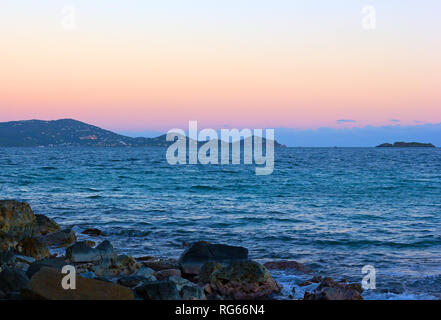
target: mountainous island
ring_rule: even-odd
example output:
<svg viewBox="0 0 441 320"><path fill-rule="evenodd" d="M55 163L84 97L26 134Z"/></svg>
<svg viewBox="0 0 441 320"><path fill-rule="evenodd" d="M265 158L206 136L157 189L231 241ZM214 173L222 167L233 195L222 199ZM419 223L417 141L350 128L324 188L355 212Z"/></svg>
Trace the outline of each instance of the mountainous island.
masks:
<svg viewBox="0 0 441 320"><path fill-rule="evenodd" d="M389 147L430 147L434 148L435 147L433 144L429 143L410 142L395 142L394 144L386 143L381 144L375 147L378 147L376 148Z"/></svg>
<svg viewBox="0 0 441 320"><path fill-rule="evenodd" d="M0 147L43 147L66 146L88 146L111 147L121 147L125 146L140 147L166 147L174 142L166 140L166 134L153 138L138 137L134 138L122 135L79 121L72 119L61 119L52 121L36 120L14 121L0 123ZM283 147L276 140L273 147ZM263 137L263 145L265 145L265 140ZM205 142L199 142L200 145Z"/></svg>

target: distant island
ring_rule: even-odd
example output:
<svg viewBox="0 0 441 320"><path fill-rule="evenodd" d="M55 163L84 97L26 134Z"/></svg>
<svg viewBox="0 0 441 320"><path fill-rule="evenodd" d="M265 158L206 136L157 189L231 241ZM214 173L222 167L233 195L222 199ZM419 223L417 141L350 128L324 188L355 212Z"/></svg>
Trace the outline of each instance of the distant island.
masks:
<svg viewBox="0 0 441 320"><path fill-rule="evenodd" d="M32 120L0 122L0 147L44 147L67 146L86 146L109 147L166 147L174 142L166 140L166 134L153 138L138 137L134 138L122 135L73 119L62 119L49 121L39 120ZM283 147L280 143L274 140L274 147ZM265 145L265 137L261 140ZM199 142L200 145L205 142Z"/></svg>
<svg viewBox="0 0 441 320"><path fill-rule="evenodd" d="M395 142L394 144L386 143L381 144L375 147L378 147L376 148L383 147L429 147L433 148L435 147L433 144L429 143L410 142Z"/></svg>

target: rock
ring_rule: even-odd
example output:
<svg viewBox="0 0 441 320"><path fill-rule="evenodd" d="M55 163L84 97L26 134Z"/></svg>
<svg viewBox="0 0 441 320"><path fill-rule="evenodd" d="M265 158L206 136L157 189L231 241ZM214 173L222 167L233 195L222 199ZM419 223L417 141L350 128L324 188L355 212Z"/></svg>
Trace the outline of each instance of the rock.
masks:
<svg viewBox="0 0 441 320"><path fill-rule="evenodd" d="M0 290L6 295L10 294L10 293L19 291L23 288L27 287L29 280L24 272L20 270L9 268L5 268L0 274Z"/></svg>
<svg viewBox="0 0 441 320"><path fill-rule="evenodd" d="M159 271L169 269L180 269L180 265L177 260L173 259L156 259L152 258L154 259L144 260L143 259L142 264L147 267L152 269L155 271ZM136 259L139 260L139 258Z"/></svg>
<svg viewBox="0 0 441 320"><path fill-rule="evenodd" d="M175 276L170 276L167 280L163 280L148 282L136 288L135 287L135 292L140 299L149 300L204 300L206 299L203 288L200 287L182 278Z"/></svg>
<svg viewBox="0 0 441 320"><path fill-rule="evenodd" d="M281 261L273 261L264 263L264 265L267 269L272 270L286 270L291 269L299 271L305 273L309 273L313 271L308 267L301 263L294 261L289 261L283 260Z"/></svg>
<svg viewBox="0 0 441 320"><path fill-rule="evenodd" d="M60 226L53 220L41 214L35 214L37 226L38 233L42 235L46 235L46 234L60 230Z"/></svg>
<svg viewBox="0 0 441 320"><path fill-rule="evenodd" d="M10 248L14 248L20 240L36 235L37 227L36 218L28 203L12 200L0 200L0 250L6 251Z"/></svg>
<svg viewBox="0 0 441 320"><path fill-rule="evenodd" d="M18 243L17 250L22 255L34 258L37 260L48 258L50 255L49 249L46 244L46 243L41 240L41 238L25 238Z"/></svg>
<svg viewBox="0 0 441 320"><path fill-rule="evenodd" d="M202 283L210 283L212 273L223 268L222 264L218 262L207 262L201 267L199 275L199 282Z"/></svg>
<svg viewBox="0 0 441 320"><path fill-rule="evenodd" d="M143 256L139 257L135 257L136 260L140 262L146 261L155 260L155 257L151 256Z"/></svg>
<svg viewBox="0 0 441 320"><path fill-rule="evenodd" d="M76 278L76 290L64 290L61 285L64 274L57 270L45 267L44 267L34 275L30 281L27 289L22 290L22 297L26 299L66 300L134 300L133 292L128 288L112 283L93 279L89 279L78 276Z"/></svg>
<svg viewBox="0 0 441 320"><path fill-rule="evenodd" d="M312 292L306 292L304 296L304 300L362 300L361 294L362 290L360 284L347 284L343 282L335 282L332 278L323 278L318 287Z"/></svg>
<svg viewBox="0 0 441 320"><path fill-rule="evenodd" d="M135 287L135 292L137 296L144 300L180 300L179 292L177 286L174 282L167 280L162 280L160 281L156 281L150 282L136 288Z"/></svg>
<svg viewBox="0 0 441 320"><path fill-rule="evenodd" d="M36 261L35 260L35 259L31 257L20 255L15 255L16 260L30 265L31 264Z"/></svg>
<svg viewBox="0 0 441 320"><path fill-rule="evenodd" d="M96 248L100 253L102 259L111 259L114 255L114 249L111 243L107 240L105 240L96 247Z"/></svg>
<svg viewBox="0 0 441 320"><path fill-rule="evenodd" d="M248 250L242 247L238 247L220 244L212 244L204 241L200 241L192 244L180 257L179 262L181 265L183 272L189 274L199 274L200 269L203 264L210 261L224 262L228 262L248 259Z"/></svg>
<svg viewBox="0 0 441 320"><path fill-rule="evenodd" d="M61 270L64 266L70 264L62 258L47 258L49 259L44 259L36 261L30 265L26 272L27 276L30 278L42 268L45 267L49 267L54 269Z"/></svg>
<svg viewBox="0 0 441 320"><path fill-rule="evenodd" d="M161 270L157 272L154 273L154 277L155 276L157 280L160 280L168 278L172 276L182 277L181 276L181 271L178 269L164 269L166 270Z"/></svg>
<svg viewBox="0 0 441 320"><path fill-rule="evenodd" d="M96 262L101 261L101 256L100 251L87 245L85 242L77 242L66 249L66 258L75 263Z"/></svg>
<svg viewBox="0 0 441 320"><path fill-rule="evenodd" d="M215 272L211 276L211 287L222 296L227 298L242 299L255 299L268 297L271 294L280 292L281 288L273 278L265 267L254 261L247 260L249 261L234 261L229 265Z"/></svg>
<svg viewBox="0 0 441 320"><path fill-rule="evenodd" d="M82 242L91 248L95 247L96 243L94 241L88 240L83 240Z"/></svg>
<svg viewBox="0 0 441 320"><path fill-rule="evenodd" d="M134 274L135 275L143 277L148 279L154 277L154 273L155 273L153 269L146 267L141 267L141 268L137 270Z"/></svg>
<svg viewBox="0 0 441 320"><path fill-rule="evenodd" d="M105 236L105 234L100 230L96 228L92 228L88 229L86 229L80 233L83 234L96 237L99 236Z"/></svg>
<svg viewBox="0 0 441 320"><path fill-rule="evenodd" d="M135 287L143 283L144 282L150 281L154 281L157 279L153 279L149 280L141 276L133 275L129 275L131 276L125 276L117 280L117 283L123 286L131 288Z"/></svg>
<svg viewBox="0 0 441 320"><path fill-rule="evenodd" d="M114 268L118 269L120 274L131 274L137 271L140 267L139 263L136 262L136 260L129 256L125 255L119 255L111 259L112 263L111 267Z"/></svg>
<svg viewBox="0 0 441 320"><path fill-rule="evenodd" d="M49 246L62 247L66 247L73 243L77 240L75 233L72 229L66 229L62 230L50 233L42 237L43 241Z"/></svg>
<svg viewBox="0 0 441 320"><path fill-rule="evenodd" d="M11 251L1 251L0 249L0 269L8 266L12 267L15 266L16 262L16 255Z"/></svg>

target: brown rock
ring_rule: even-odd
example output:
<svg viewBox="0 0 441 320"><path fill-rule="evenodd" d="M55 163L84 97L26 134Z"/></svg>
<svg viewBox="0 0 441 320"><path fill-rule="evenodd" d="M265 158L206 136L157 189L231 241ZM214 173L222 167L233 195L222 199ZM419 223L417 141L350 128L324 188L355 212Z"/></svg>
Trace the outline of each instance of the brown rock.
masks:
<svg viewBox="0 0 441 320"><path fill-rule="evenodd" d="M179 263L174 259L154 259L152 260L142 261L143 265L152 269L155 271L157 271L169 269L179 269L180 267Z"/></svg>
<svg viewBox="0 0 441 320"><path fill-rule="evenodd" d="M81 232L81 234L84 234L97 237L98 236L104 236L105 234L100 230L96 228L89 228L91 229L87 229Z"/></svg>
<svg viewBox="0 0 441 320"><path fill-rule="evenodd" d="M88 279L77 275L76 280L76 290L64 290L61 285L63 277L66 275L55 269L44 267L31 278L27 289L22 290L22 298L27 299L63 300L133 300L134 298L133 292L128 288L113 283L92 279Z"/></svg>
<svg viewBox="0 0 441 320"><path fill-rule="evenodd" d="M49 218L44 215L38 214L35 215L36 218L38 233L42 235L46 235L46 234L60 230L60 226L53 220Z"/></svg>
<svg viewBox="0 0 441 320"><path fill-rule="evenodd" d="M363 299L361 295L362 290L360 284L347 284L343 282L336 282L331 278L327 277L323 278L318 287L312 292L306 292L304 296L304 300L361 300Z"/></svg>
<svg viewBox="0 0 441 320"><path fill-rule="evenodd" d="M37 260L47 258L51 255L50 254L49 250L46 244L39 238L26 238L22 240L18 243L17 250L22 255L34 258Z"/></svg>
<svg viewBox="0 0 441 320"><path fill-rule="evenodd" d="M182 277L181 276L181 271L178 269L165 269L154 273L154 277L155 276L157 280L161 280L166 279L172 276Z"/></svg>
<svg viewBox="0 0 441 320"><path fill-rule="evenodd" d="M77 240L75 233L72 229L66 229L62 230L50 233L42 237L43 241L49 246L62 247L66 247L73 243Z"/></svg>

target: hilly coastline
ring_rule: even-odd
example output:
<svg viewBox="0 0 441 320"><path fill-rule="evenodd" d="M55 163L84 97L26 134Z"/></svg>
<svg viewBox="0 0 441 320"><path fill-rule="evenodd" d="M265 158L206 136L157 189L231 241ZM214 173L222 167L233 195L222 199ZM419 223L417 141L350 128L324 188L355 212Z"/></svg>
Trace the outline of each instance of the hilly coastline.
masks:
<svg viewBox="0 0 441 320"><path fill-rule="evenodd" d="M86 146L109 147L166 147L174 142L166 141L166 135L164 134L154 138L137 137L135 138L122 135L79 121L72 119L51 120L53 121L36 120L14 121L0 123L0 147L43 147L66 146ZM273 146L281 148L282 145L275 141ZM262 142L265 143L265 138Z"/></svg>

